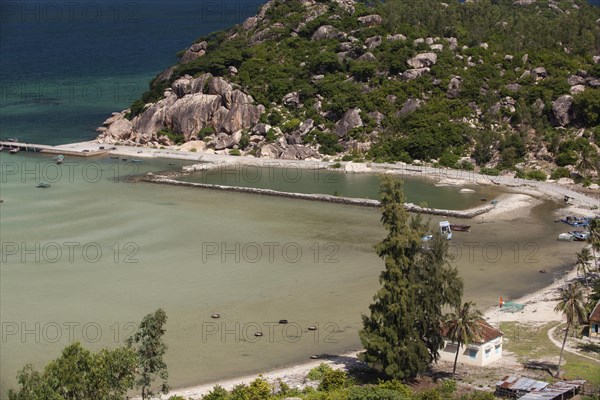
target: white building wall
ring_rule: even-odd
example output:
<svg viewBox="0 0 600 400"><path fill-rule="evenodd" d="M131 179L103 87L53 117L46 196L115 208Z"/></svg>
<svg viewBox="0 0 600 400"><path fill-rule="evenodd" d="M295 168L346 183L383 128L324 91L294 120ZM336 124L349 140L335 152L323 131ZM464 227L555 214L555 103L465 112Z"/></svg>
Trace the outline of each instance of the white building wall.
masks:
<svg viewBox="0 0 600 400"><path fill-rule="evenodd" d="M492 363L502 358L502 337L501 337L480 345L461 345L458 358L458 363L476 366L484 366ZM456 351L456 344L449 341L445 341L445 347L440 352L440 359L443 361L454 362Z"/></svg>

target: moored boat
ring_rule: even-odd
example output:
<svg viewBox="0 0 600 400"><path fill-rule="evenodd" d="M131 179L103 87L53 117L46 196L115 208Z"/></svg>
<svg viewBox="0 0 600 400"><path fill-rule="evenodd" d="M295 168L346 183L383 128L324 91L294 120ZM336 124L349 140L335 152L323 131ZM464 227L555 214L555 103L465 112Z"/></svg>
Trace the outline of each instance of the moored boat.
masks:
<svg viewBox="0 0 600 400"><path fill-rule="evenodd" d="M452 231L468 232L470 230L471 226L467 225L455 224L450 224L450 227Z"/></svg>
<svg viewBox="0 0 600 400"><path fill-rule="evenodd" d="M562 233L558 236L558 240L561 241L572 241L574 240L574 236L570 233Z"/></svg>
<svg viewBox="0 0 600 400"><path fill-rule="evenodd" d="M39 182L41 183L38 183L36 187L39 188L47 188L51 187L51 184L49 183L43 182Z"/></svg>
<svg viewBox="0 0 600 400"><path fill-rule="evenodd" d="M19 152L21 150L18 148L14 148L10 150L10 154L15 154Z"/></svg>
<svg viewBox="0 0 600 400"><path fill-rule="evenodd" d="M589 217L583 218L571 216L568 216L560 220L563 222L574 227L587 227L589 224L592 218Z"/></svg>
<svg viewBox="0 0 600 400"><path fill-rule="evenodd" d="M452 231L450 223L447 221L441 221L439 224L441 234L444 237L448 240L452 240Z"/></svg>
<svg viewBox="0 0 600 400"><path fill-rule="evenodd" d="M590 235L590 233L585 231L571 231L567 233L571 234L573 236L573 240L578 241L584 241L588 239Z"/></svg>

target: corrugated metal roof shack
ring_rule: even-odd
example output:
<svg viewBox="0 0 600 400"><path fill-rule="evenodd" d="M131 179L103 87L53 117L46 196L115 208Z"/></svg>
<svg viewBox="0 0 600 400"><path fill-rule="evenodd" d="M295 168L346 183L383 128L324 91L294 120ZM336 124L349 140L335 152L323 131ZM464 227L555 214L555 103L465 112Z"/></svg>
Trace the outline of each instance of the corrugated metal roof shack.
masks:
<svg viewBox="0 0 600 400"><path fill-rule="evenodd" d="M572 398L581 392L586 380L559 381L551 385L547 383L527 378L510 375L496 383L496 390L495 395L505 397L523 400L566 400Z"/></svg>

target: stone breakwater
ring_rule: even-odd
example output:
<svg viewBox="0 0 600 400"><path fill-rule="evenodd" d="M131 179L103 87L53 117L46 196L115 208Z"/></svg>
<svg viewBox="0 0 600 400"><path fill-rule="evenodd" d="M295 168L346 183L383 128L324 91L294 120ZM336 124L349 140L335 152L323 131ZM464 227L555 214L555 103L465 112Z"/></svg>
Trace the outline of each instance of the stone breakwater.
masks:
<svg viewBox="0 0 600 400"><path fill-rule="evenodd" d="M328 202L332 203L376 208L381 206L380 201L369 199L341 197L323 194L311 194L284 192L268 189L241 187L199 183L185 182L180 181L161 176L149 174L140 180L145 182L177 186L206 189L256 194L269 196L291 198L304 200ZM412 203L405 203L406 210L413 213L443 216L465 219L472 218L486 213L495 208L495 204L487 204L469 209L465 210L452 210L438 209L418 206Z"/></svg>

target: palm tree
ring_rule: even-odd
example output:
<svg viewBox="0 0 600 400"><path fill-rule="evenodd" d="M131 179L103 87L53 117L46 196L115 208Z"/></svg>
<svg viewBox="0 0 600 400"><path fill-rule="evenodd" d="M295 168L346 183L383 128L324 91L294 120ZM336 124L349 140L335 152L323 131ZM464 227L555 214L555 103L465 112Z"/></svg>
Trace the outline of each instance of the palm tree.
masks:
<svg viewBox="0 0 600 400"><path fill-rule="evenodd" d="M560 368L564 350L569 330L576 322L581 323L585 322L587 316L587 312L585 306L583 293L579 284L575 283L569 283L566 287L562 288L559 301L555 308L555 312L560 312L567 318L567 325L561 349L556 376L556 377L560 377Z"/></svg>
<svg viewBox="0 0 600 400"><path fill-rule="evenodd" d="M466 302L461 306L457 307L455 312L447 315L445 319L445 325L447 329L447 337L453 342L457 344L457 348L453 368L453 376L455 375L457 364L458 355L462 344L467 345L476 340L481 340L482 328L481 322L483 318L481 311L474 309L475 303L471 302Z"/></svg>
<svg viewBox="0 0 600 400"><path fill-rule="evenodd" d="M586 286L590 289L588 278L588 274L590 271L590 266L588 265L592 258L590 251L586 246L577 254L577 263L576 261L577 269L577 273L582 272L585 278Z"/></svg>

